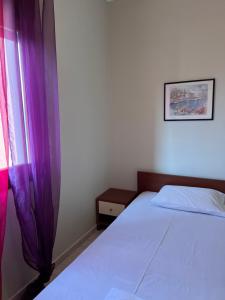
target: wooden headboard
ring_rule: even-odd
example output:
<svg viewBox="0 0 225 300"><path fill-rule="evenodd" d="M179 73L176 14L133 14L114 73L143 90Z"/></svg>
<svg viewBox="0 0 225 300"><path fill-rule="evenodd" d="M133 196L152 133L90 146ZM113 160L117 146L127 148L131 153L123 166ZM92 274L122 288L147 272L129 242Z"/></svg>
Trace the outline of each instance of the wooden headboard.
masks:
<svg viewBox="0 0 225 300"><path fill-rule="evenodd" d="M199 187L215 189L224 193L225 193L225 180L208 179L193 177L179 176L166 174L162 174L149 172L143 172L139 171L137 175L138 185L138 193L140 193L146 191L150 191L157 192L165 185L177 185L188 186Z"/></svg>

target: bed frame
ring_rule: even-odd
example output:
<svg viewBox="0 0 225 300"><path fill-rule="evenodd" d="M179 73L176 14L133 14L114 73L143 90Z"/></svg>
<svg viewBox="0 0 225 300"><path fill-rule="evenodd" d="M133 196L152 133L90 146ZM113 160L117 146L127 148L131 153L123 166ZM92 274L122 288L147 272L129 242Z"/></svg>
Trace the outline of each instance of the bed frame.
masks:
<svg viewBox="0 0 225 300"><path fill-rule="evenodd" d="M193 177L179 176L166 174L162 174L150 172L145 172L139 171L137 175L138 185L138 193L140 193L146 191L150 191L157 192L165 185L177 185L188 186L199 187L215 189L224 193L225 193L225 180L208 179L202 178Z"/></svg>

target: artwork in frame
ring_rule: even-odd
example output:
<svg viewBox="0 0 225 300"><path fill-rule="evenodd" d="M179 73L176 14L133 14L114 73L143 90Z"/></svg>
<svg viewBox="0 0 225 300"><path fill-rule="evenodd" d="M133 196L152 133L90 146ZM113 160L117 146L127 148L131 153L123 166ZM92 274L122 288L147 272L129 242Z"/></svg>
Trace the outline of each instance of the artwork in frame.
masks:
<svg viewBox="0 0 225 300"><path fill-rule="evenodd" d="M200 80L177 82L164 83L164 120L167 121L197 120L213 120L214 110L214 99L215 79L208 79L204 80Z"/></svg>

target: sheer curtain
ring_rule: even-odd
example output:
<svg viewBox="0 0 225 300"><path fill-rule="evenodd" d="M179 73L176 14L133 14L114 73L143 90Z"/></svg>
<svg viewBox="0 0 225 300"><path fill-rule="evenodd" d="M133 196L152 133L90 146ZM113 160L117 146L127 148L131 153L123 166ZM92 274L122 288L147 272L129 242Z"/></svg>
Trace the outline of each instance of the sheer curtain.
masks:
<svg viewBox="0 0 225 300"><path fill-rule="evenodd" d="M41 6L38 0L4 0L4 18L8 36L5 45L6 53L8 88L8 109L9 139L12 162L9 173L10 181L14 196L17 215L20 225L24 258L29 265L40 273L39 279L30 288L31 298L50 278L53 269L52 260L52 253L55 239L60 195L60 168L61 164L60 153L60 133L56 54L54 9L53 0L43 0Z"/></svg>
<svg viewBox="0 0 225 300"><path fill-rule="evenodd" d="M6 217L7 200L8 190L8 150L9 146L8 141L8 126L7 103L7 93L6 70L5 58L4 35L4 31L3 8L3 4L2 0L0 0L0 269L1 267L2 256L3 250L4 240ZM2 286L0 282L0 299L2 294ZM1 273L0 275L0 280L1 282Z"/></svg>

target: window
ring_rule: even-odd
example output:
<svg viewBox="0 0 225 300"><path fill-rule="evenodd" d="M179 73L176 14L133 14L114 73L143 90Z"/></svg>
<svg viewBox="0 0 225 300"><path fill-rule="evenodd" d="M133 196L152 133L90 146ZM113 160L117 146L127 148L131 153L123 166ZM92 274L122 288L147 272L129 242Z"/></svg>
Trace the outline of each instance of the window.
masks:
<svg viewBox="0 0 225 300"><path fill-rule="evenodd" d="M24 85L20 51L20 49L16 42L11 39L5 39L5 54L6 66L7 88L7 104L9 123L10 140L11 152L9 148L8 159L9 157L8 163L9 167L12 166L12 160L14 165L19 165L28 163L28 148L27 119L24 88ZM3 131L2 121L0 118L0 169L4 169L7 167L7 163L5 149ZM23 143L24 139L23 136L25 136L26 143L25 148ZM23 100L19 102L19 98Z"/></svg>
<svg viewBox="0 0 225 300"><path fill-rule="evenodd" d="M2 34L2 32L0 29L0 170L3 169L7 168L6 149L3 126L3 118L5 118L5 75L6 77L5 71L5 67L4 60L5 62L4 55L4 46Z"/></svg>

